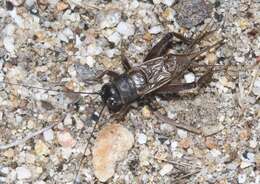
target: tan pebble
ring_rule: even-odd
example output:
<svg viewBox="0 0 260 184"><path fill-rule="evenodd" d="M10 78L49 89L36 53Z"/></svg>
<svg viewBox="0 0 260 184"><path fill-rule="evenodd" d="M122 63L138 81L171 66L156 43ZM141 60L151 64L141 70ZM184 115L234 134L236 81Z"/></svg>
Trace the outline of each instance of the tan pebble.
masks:
<svg viewBox="0 0 260 184"><path fill-rule="evenodd" d="M217 60L217 58L216 54L212 53L208 53L210 54L207 54L206 58L207 62L207 64L215 64Z"/></svg>
<svg viewBox="0 0 260 184"><path fill-rule="evenodd" d="M59 144L63 147L67 148L72 147L76 144L76 140L72 137L70 133L68 132L62 131L64 132L59 132L57 133L57 137Z"/></svg>
<svg viewBox="0 0 260 184"><path fill-rule="evenodd" d="M257 153L255 156L256 166L259 171L260 168L260 153Z"/></svg>
<svg viewBox="0 0 260 184"><path fill-rule="evenodd" d="M179 143L180 147L184 149L188 149L191 145L192 142L190 138L186 138L182 139Z"/></svg>
<svg viewBox="0 0 260 184"><path fill-rule="evenodd" d="M40 140L38 140L35 145L34 149L36 154L39 155L48 155L49 154L49 150L47 145L42 141Z"/></svg>
<svg viewBox="0 0 260 184"><path fill-rule="evenodd" d="M93 159L94 175L102 182L108 181L107 180L111 177L112 177L115 171L115 168L116 162L121 160L126 157L128 151L132 146L134 142L134 138L131 132L130 132L120 124L111 124L106 126L99 132L93 149L92 151Z"/></svg>
<svg viewBox="0 0 260 184"><path fill-rule="evenodd" d="M150 111L148 106L144 106L142 110L142 113L143 117L148 118L152 117L151 116L151 111Z"/></svg>
<svg viewBox="0 0 260 184"><path fill-rule="evenodd" d="M213 137L207 137L205 141L205 143L208 149L211 149L216 148L216 144L217 145Z"/></svg>
<svg viewBox="0 0 260 184"><path fill-rule="evenodd" d="M153 38L151 34L147 32L147 33L144 34L143 39L146 41L150 42L152 39Z"/></svg>
<svg viewBox="0 0 260 184"><path fill-rule="evenodd" d="M36 37L38 41L44 41L45 37L45 36L44 32L40 31L39 31L34 34Z"/></svg>
<svg viewBox="0 0 260 184"><path fill-rule="evenodd" d="M10 158L14 157L14 150L13 149L10 149L6 150L3 154L5 157Z"/></svg>
<svg viewBox="0 0 260 184"><path fill-rule="evenodd" d="M245 141L249 140L250 136L250 134L248 130L245 129L241 131L240 132L239 134L240 140Z"/></svg>
<svg viewBox="0 0 260 184"><path fill-rule="evenodd" d="M57 11L61 12L62 11L66 10L69 6L69 5L61 1L59 3L58 1L56 8L57 6Z"/></svg>

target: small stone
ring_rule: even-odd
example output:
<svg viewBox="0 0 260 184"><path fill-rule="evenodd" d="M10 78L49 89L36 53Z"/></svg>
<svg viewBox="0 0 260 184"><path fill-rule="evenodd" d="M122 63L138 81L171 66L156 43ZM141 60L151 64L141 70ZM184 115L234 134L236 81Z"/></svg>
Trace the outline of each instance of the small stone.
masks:
<svg viewBox="0 0 260 184"><path fill-rule="evenodd" d="M67 125L72 125L72 117L70 113L68 113L65 118L64 121L64 125L69 126Z"/></svg>
<svg viewBox="0 0 260 184"><path fill-rule="evenodd" d="M210 137L206 137L205 143L208 149L211 149L216 148L216 143L214 139L215 138Z"/></svg>
<svg viewBox="0 0 260 184"><path fill-rule="evenodd" d="M111 9L113 10L104 11L100 11L100 12L97 16L97 22L99 25L101 29L108 28L116 26L119 22L121 18L121 12L115 9Z"/></svg>
<svg viewBox="0 0 260 184"><path fill-rule="evenodd" d="M15 53L15 49L14 38L12 37L7 37L9 36L5 37L4 36L3 41L5 49L13 55Z"/></svg>
<svg viewBox="0 0 260 184"><path fill-rule="evenodd" d="M161 176L167 175L168 174L172 171L173 167L173 165L171 164L165 164L159 172Z"/></svg>
<svg viewBox="0 0 260 184"><path fill-rule="evenodd" d="M187 136L187 131L180 129L178 129L177 132L178 136L182 139L186 138Z"/></svg>
<svg viewBox="0 0 260 184"><path fill-rule="evenodd" d="M141 149L139 156L140 166L148 166L150 164L149 161L149 160L151 156L151 154L148 148L147 147L143 147L145 148Z"/></svg>
<svg viewBox="0 0 260 184"><path fill-rule="evenodd" d="M212 65L216 63L217 61L217 57L215 53L211 53L207 54L206 58L207 64L212 64Z"/></svg>
<svg viewBox="0 0 260 184"><path fill-rule="evenodd" d="M190 72L191 73L188 73L184 75L184 80L185 78L186 83L191 83L195 81L195 75L194 74Z"/></svg>
<svg viewBox="0 0 260 184"><path fill-rule="evenodd" d="M34 149L36 154L40 156L44 155L48 155L49 154L49 150L48 147L43 141L39 140L38 140L35 145L35 148Z"/></svg>
<svg viewBox="0 0 260 184"><path fill-rule="evenodd" d="M60 12L65 10L70 6L68 4L63 2L64 1L59 1L56 6L58 12L59 11Z"/></svg>
<svg viewBox="0 0 260 184"><path fill-rule="evenodd" d="M246 141L250 138L250 134L248 130L245 129L245 130L240 131L239 136L242 141Z"/></svg>
<svg viewBox="0 0 260 184"><path fill-rule="evenodd" d="M93 161L94 173L97 178L102 182L108 181L107 180L111 177L112 177L115 171L115 167L116 163L126 157L128 150L132 147L134 142L134 138L131 132L130 132L120 124L109 124L111 125L106 125L98 134L92 153L93 155Z"/></svg>
<svg viewBox="0 0 260 184"><path fill-rule="evenodd" d="M48 142L52 141L54 138L54 133L52 129L48 129L50 130L47 130L43 132L44 140Z"/></svg>
<svg viewBox="0 0 260 184"><path fill-rule="evenodd" d="M18 167L16 168L17 178L18 180L27 179L31 178L32 175L30 170L26 167L22 166L23 167Z"/></svg>
<svg viewBox="0 0 260 184"><path fill-rule="evenodd" d="M245 183L246 181L246 174L239 174L238 177L238 183Z"/></svg>
<svg viewBox="0 0 260 184"><path fill-rule="evenodd" d="M115 44L116 46L121 40L121 35L117 32L112 33L110 36L109 35L107 39L111 42Z"/></svg>
<svg viewBox="0 0 260 184"><path fill-rule="evenodd" d="M71 147L72 147L76 144L76 140L73 138L69 132L61 131L63 132L58 132L57 134L57 138L60 145L66 148Z"/></svg>
<svg viewBox="0 0 260 184"><path fill-rule="evenodd" d="M151 34L157 34L161 32L162 32L162 27L159 25L152 27L147 31Z"/></svg>
<svg viewBox="0 0 260 184"><path fill-rule="evenodd" d="M257 141L255 140L250 140L249 142L249 146L252 148L256 148L257 146Z"/></svg>
<svg viewBox="0 0 260 184"><path fill-rule="evenodd" d="M117 29L116 27L118 33L119 33L125 37L127 37L133 35L134 35L135 31L135 29L134 25L130 24L126 22L120 22L117 27Z"/></svg>
<svg viewBox="0 0 260 184"><path fill-rule="evenodd" d="M14 150L13 149L10 149L6 150L3 154L5 157L10 158L14 157Z"/></svg>
<svg viewBox="0 0 260 184"><path fill-rule="evenodd" d="M151 111L150 111L148 106L144 106L142 110L142 115L146 118L150 118L151 116Z"/></svg>
<svg viewBox="0 0 260 184"><path fill-rule="evenodd" d="M137 136L139 138L137 139L139 144L145 144L147 141L147 136L145 134L141 133Z"/></svg>
<svg viewBox="0 0 260 184"><path fill-rule="evenodd" d="M170 7L175 1L176 0L163 0L162 3Z"/></svg>
<svg viewBox="0 0 260 184"><path fill-rule="evenodd" d="M221 152L220 151L216 149L212 149L210 152L213 157L217 157L221 155Z"/></svg>
<svg viewBox="0 0 260 184"><path fill-rule="evenodd" d="M257 153L255 156L255 160L257 168L260 168L260 153Z"/></svg>
<svg viewBox="0 0 260 184"><path fill-rule="evenodd" d="M180 147L184 149L188 149L191 145L192 142L190 138L186 138L182 139L179 143Z"/></svg>

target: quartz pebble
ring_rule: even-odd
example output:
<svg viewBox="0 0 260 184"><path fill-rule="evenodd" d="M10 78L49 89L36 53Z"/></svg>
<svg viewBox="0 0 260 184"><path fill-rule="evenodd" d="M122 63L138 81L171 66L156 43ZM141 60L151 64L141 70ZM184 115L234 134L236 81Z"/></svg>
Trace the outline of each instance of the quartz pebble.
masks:
<svg viewBox="0 0 260 184"><path fill-rule="evenodd" d="M111 177L112 177L115 171L115 168L116 162L122 160L126 156L128 151L132 146L134 142L134 138L131 132L130 132L125 128L121 125L117 124L111 124L104 127L103 127L101 131L99 132L97 137L95 143L94 147L92 151L93 155L93 163L95 176L102 182L108 181L107 180Z"/></svg>
<svg viewBox="0 0 260 184"><path fill-rule="evenodd" d="M60 145L66 148L71 147L72 147L76 144L76 140L72 137L70 133L65 131L60 131L62 132L57 132L57 138Z"/></svg>
<svg viewBox="0 0 260 184"><path fill-rule="evenodd" d="M50 130L47 130L43 132L44 140L49 142L53 140L54 138L54 133L52 129L48 129Z"/></svg>
<svg viewBox="0 0 260 184"><path fill-rule="evenodd" d="M172 171L173 167L173 165L171 164L165 164L159 172L161 176L163 176L170 173Z"/></svg>
<svg viewBox="0 0 260 184"><path fill-rule="evenodd" d="M44 155L48 155L49 154L49 150L47 146L43 141L40 140L36 142L35 146L35 150L36 154L40 156Z"/></svg>
<svg viewBox="0 0 260 184"><path fill-rule="evenodd" d="M145 144L147 141L147 136L144 134L140 133L140 135L139 133L137 137L139 138L137 140L139 144Z"/></svg>
<svg viewBox="0 0 260 184"><path fill-rule="evenodd" d="M238 177L238 183L245 183L246 181L246 175L244 174L239 174Z"/></svg>
<svg viewBox="0 0 260 184"><path fill-rule="evenodd" d="M121 18L121 12L116 9L112 10L100 11L100 12L97 16L97 21L101 29L108 28L116 26L119 22Z"/></svg>
<svg viewBox="0 0 260 184"><path fill-rule="evenodd" d="M195 75L194 74L190 72L191 73L188 73L184 75L184 80L185 78L186 83L191 83L195 81Z"/></svg>
<svg viewBox="0 0 260 184"><path fill-rule="evenodd" d="M135 33L135 29L134 25L130 24L126 22L120 22L117 27L117 32L124 36L125 37L127 37L133 35Z"/></svg>
<svg viewBox="0 0 260 184"><path fill-rule="evenodd" d="M23 166L21 167L17 167L16 169L17 179L20 180L27 179L31 178L32 175L31 172L27 167Z"/></svg>
<svg viewBox="0 0 260 184"><path fill-rule="evenodd" d="M159 25L157 26L152 27L147 31L151 34L157 34L161 32L162 31L162 27Z"/></svg>

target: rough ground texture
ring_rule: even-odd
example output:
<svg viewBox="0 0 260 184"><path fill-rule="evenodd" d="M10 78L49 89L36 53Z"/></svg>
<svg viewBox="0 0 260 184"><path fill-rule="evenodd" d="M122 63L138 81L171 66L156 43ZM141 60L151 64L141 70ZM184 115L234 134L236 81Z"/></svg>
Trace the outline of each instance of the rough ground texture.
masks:
<svg viewBox="0 0 260 184"><path fill-rule="evenodd" d="M176 5L177 1L169 0L138 1L134 0L109 1L87 0L60 0L10 0L10 2L0 1L0 81L24 84L53 89L69 89L75 91L91 92L100 89L101 84L88 84L85 80L92 77L100 70L108 69L123 72L120 62L121 45L132 64L140 63L149 50L166 32L175 31L190 37L203 29L213 16L214 28L219 27L218 31L197 45L197 49L210 44L221 38L226 38L225 45L208 55L200 63L214 63L229 66L225 72L221 67L214 74L212 82L200 91L174 97L169 100L159 97L155 100L163 107L159 110L178 123L204 129L208 136L194 134L184 130L177 129L156 118L146 106L131 110L121 124L134 134L135 141L126 158L118 163L114 174L107 183L215 183L223 184L230 183L260 183L260 154L259 150L260 128L259 120L260 116L259 98L260 94L260 78L258 69L260 61L260 0L236 0L232 1L212 0L205 7L210 8L197 14L198 10L192 10L191 20L186 20L185 12L180 8L187 5ZM95 176L92 161L92 149L95 137L103 124L110 122L109 113L105 111L93 137L89 138L93 125L89 118L94 110L100 110L100 99L92 96L56 92L0 83L0 145L10 143L53 123L60 122L57 126L18 146L0 150L0 183L72 183L87 141L91 141L80 173L82 183L99 183ZM201 75L198 68L186 75L186 82ZM176 46L176 52L182 52L186 45L180 44Z"/></svg>

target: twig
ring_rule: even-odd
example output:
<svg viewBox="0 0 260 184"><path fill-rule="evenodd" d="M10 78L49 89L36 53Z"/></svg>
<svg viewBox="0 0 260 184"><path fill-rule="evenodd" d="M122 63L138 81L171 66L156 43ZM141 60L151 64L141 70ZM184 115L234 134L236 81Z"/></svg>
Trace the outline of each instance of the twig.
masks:
<svg viewBox="0 0 260 184"><path fill-rule="evenodd" d="M165 162L175 165L183 166L184 167L188 166L189 167L194 167L194 165L187 163L183 162L179 163L181 162L177 162L170 160L163 159L156 157L152 157L155 159ZM196 168L201 168L198 166L196 166Z"/></svg>
<svg viewBox="0 0 260 184"><path fill-rule="evenodd" d="M201 130L198 129L190 126L189 125L179 124L175 122L171 119L167 117L162 115L160 112L156 111L154 112L153 112L156 117L161 120L178 128L186 130L195 134L201 134Z"/></svg>
<svg viewBox="0 0 260 184"><path fill-rule="evenodd" d="M61 122L60 120L60 122L56 122L52 124L37 131L33 133L31 133L22 139L14 141L14 142L7 144L0 144L0 150L4 150L9 148L14 147L18 145L23 144L30 139L48 130L52 128Z"/></svg>

